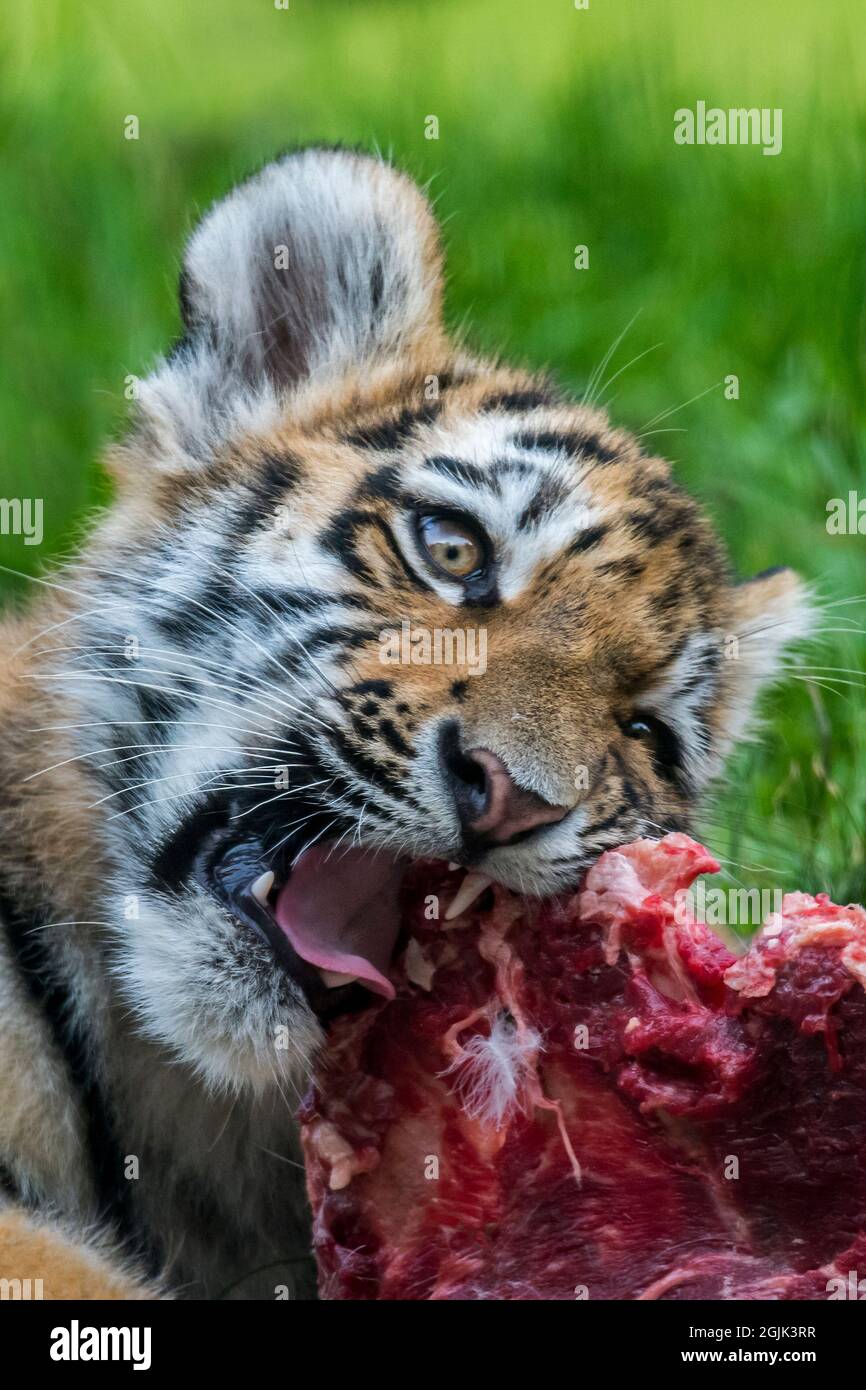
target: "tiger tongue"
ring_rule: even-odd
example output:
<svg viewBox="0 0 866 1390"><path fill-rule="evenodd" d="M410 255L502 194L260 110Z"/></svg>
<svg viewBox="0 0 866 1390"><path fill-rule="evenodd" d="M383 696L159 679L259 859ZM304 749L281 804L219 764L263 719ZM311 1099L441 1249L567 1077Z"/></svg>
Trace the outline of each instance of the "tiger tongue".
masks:
<svg viewBox="0 0 866 1390"><path fill-rule="evenodd" d="M400 925L399 891L406 863L382 851L340 847L325 843L306 849L295 863L290 878L279 894L275 910L276 921L300 957L324 970L350 976L373 992L391 1000L396 991L387 976Z"/></svg>

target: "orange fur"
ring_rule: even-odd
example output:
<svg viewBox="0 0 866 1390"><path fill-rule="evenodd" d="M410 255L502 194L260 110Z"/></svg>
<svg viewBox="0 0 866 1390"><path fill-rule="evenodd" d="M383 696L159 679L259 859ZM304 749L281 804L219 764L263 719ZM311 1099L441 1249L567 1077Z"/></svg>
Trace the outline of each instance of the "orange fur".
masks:
<svg viewBox="0 0 866 1390"><path fill-rule="evenodd" d="M16 1298L17 1281L30 1281L31 1296L38 1289L45 1300L148 1300L161 1296L152 1284L125 1270L113 1254L68 1235L58 1228L32 1219L21 1211L0 1211L0 1280L9 1280L13 1291L7 1296Z"/></svg>

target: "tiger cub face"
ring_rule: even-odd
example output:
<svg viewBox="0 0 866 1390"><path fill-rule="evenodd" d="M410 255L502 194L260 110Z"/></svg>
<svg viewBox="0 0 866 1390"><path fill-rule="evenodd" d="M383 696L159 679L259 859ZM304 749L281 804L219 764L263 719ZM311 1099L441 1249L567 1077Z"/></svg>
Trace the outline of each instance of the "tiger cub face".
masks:
<svg viewBox="0 0 866 1390"><path fill-rule="evenodd" d="M116 968L140 1027L220 1086L261 1086L305 1068L321 1038L321 1019L391 989L386 975L399 928L397 901L404 870L420 857L456 862L471 871L458 909L491 880L527 895L569 890L602 849L682 825L746 724L757 689L776 672L781 649L805 630L805 601L797 578L780 571L735 587L707 518L638 441L540 378L477 359L448 341L442 325L439 238L428 206L412 183L383 163L343 151L309 150L278 160L215 206L190 238L181 281L185 339L141 386L137 422L111 456L118 497L75 570L76 613L58 681L80 724L76 747L96 781L115 873Z"/></svg>

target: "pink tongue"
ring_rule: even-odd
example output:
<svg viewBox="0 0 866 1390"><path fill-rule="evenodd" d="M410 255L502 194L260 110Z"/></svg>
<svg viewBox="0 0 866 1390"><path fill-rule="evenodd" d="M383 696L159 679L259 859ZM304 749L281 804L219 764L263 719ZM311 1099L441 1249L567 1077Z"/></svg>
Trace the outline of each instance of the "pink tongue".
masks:
<svg viewBox="0 0 866 1390"><path fill-rule="evenodd" d="M290 878L276 900L276 921L300 957L320 968L353 976L373 992L391 1000L395 992L387 974L399 929L399 888L406 865L385 852L337 847L327 844L311 846L295 863Z"/></svg>

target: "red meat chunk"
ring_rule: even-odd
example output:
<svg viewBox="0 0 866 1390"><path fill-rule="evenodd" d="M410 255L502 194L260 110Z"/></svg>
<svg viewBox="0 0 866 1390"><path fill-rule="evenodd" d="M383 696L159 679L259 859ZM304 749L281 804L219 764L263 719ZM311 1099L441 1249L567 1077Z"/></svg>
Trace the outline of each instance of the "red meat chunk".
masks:
<svg viewBox="0 0 866 1390"><path fill-rule="evenodd" d="M534 905L497 888L492 908L476 905L451 923L442 919L460 878L439 865L417 865L405 883L404 946L391 971L397 997L333 1024L330 1045L301 1113L321 1296L330 1299L825 1299L849 1271L866 1266L866 911L799 894L789 895L744 956L736 955L684 909L682 895L697 875L719 868L704 849L682 834L606 853L588 874L580 894ZM431 898L442 904L439 920L427 918Z"/></svg>

